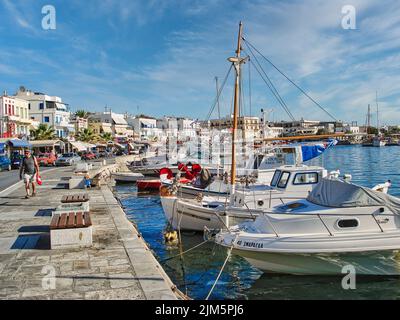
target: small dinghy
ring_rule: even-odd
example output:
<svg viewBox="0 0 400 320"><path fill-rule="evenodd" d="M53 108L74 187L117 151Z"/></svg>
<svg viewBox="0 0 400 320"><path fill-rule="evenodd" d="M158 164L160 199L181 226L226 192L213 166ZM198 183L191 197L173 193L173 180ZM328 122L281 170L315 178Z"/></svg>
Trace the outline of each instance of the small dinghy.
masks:
<svg viewBox="0 0 400 320"><path fill-rule="evenodd" d="M143 175L139 173L125 172L118 172L112 174L112 178L118 183L134 183L138 181L136 180L142 179L145 177Z"/></svg>

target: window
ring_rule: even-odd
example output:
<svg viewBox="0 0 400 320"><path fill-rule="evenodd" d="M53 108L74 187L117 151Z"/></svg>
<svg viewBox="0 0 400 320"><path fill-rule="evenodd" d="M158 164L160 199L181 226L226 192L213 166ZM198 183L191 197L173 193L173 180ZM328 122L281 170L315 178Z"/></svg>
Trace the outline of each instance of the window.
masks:
<svg viewBox="0 0 400 320"><path fill-rule="evenodd" d="M45 115L44 120L45 123L49 123L50 121L49 117L47 115L46 117Z"/></svg>
<svg viewBox="0 0 400 320"><path fill-rule="evenodd" d="M28 105L28 109L31 110L31 104L29 103Z"/></svg>
<svg viewBox="0 0 400 320"><path fill-rule="evenodd" d="M44 103L43 102L39 104L39 109L42 110L44 109Z"/></svg>
<svg viewBox="0 0 400 320"><path fill-rule="evenodd" d="M288 172L283 172L278 183L277 187L282 188L286 188L287 185L290 177L290 173Z"/></svg>
<svg viewBox="0 0 400 320"><path fill-rule="evenodd" d="M278 181L281 174L281 171L280 170L276 170L273 177L271 181L271 186L275 187L276 186Z"/></svg>
<svg viewBox="0 0 400 320"><path fill-rule="evenodd" d="M341 219L343 220L338 220L337 224L339 228L355 228L359 226L359 221L356 219Z"/></svg>
<svg viewBox="0 0 400 320"><path fill-rule="evenodd" d="M306 172L304 173L297 173L295 176L293 183L295 185L314 184L318 183L318 173L316 172Z"/></svg>

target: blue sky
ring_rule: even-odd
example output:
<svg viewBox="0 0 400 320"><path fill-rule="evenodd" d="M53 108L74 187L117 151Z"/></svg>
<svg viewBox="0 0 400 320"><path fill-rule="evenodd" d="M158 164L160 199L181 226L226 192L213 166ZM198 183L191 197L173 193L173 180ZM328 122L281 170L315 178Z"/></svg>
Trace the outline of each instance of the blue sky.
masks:
<svg viewBox="0 0 400 320"><path fill-rule="evenodd" d="M92 0L82 1L0 0L0 89L13 93L21 85L33 90L60 96L74 109L104 110L106 104L116 112L144 113L157 116L172 115L206 118L215 96L215 75L222 81L229 67L226 58L234 54L238 22L243 21L246 38L333 114L338 119L364 124L368 102L375 108L375 92L378 91L382 122L388 124L400 123L400 2L396 0L299 1L175 0ZM296 118L329 120L329 118L265 64L265 68ZM273 119L289 119L252 69L252 114L263 108L274 109ZM341 27L342 5L353 4L357 14L357 30L345 30ZM54 5L57 15L57 29L44 31L41 27L42 7L48 4ZM231 107L232 80L230 78L221 100L222 114L228 114ZM249 114L248 90L245 89L245 112ZM248 66L244 66L245 82L248 75Z"/></svg>

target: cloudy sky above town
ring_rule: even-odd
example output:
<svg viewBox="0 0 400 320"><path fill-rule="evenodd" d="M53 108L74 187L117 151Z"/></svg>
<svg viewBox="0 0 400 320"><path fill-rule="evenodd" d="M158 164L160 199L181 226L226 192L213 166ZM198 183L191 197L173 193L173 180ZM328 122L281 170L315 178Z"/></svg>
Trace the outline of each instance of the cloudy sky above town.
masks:
<svg viewBox="0 0 400 320"><path fill-rule="evenodd" d="M0 89L13 94L21 84L32 90L60 96L75 110L82 108L100 111L106 106L117 112L143 113L156 116L175 115L205 119L215 98L215 76L222 81L229 68L226 58L234 54L239 21L243 20L245 37L258 49L322 105L337 119L364 124L368 103L375 110L375 95L378 90L381 122L388 124L400 123L400 2L396 0L330 0L277 1L203 0L95 0L80 1L0 0ZM271 116L275 120L289 119L257 74L256 70L246 65L244 69L244 113L258 115L261 108L275 110ZM301 94L266 63L260 59L261 64L276 86L295 118L330 120L328 116ZM42 6L52 4L56 10L56 30L42 29ZM342 6L351 4L356 10L356 30L342 29ZM221 116L230 113L233 80L231 76L221 98ZM251 77L251 109L248 81Z"/></svg>

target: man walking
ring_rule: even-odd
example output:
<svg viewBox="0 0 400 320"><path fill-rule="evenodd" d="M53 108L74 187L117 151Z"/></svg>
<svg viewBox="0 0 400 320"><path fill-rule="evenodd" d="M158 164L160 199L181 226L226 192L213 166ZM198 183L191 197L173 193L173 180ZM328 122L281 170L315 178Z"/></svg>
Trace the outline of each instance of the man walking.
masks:
<svg viewBox="0 0 400 320"><path fill-rule="evenodd" d="M32 184L32 197L36 196L36 188L35 184L36 176L39 175L39 167L37 161L37 159L31 154L30 150L26 149L24 153L24 157L20 168L20 180L24 179L25 184L26 194L25 198L28 199L30 198L30 184Z"/></svg>

